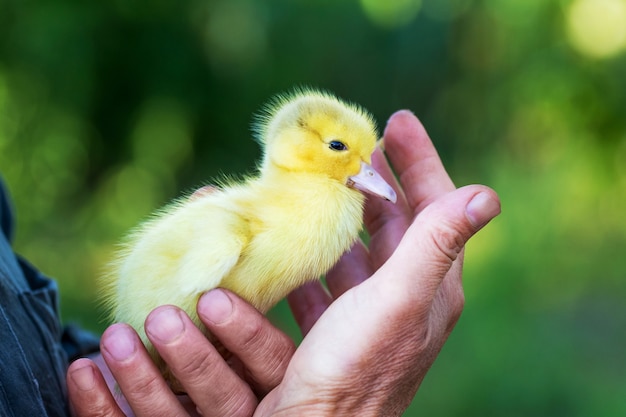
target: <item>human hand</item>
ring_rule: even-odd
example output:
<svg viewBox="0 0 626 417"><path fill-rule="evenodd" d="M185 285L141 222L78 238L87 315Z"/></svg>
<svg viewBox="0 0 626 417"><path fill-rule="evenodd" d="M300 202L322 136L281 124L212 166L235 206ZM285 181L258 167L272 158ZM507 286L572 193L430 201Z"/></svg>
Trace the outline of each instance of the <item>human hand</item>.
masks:
<svg viewBox="0 0 626 417"><path fill-rule="evenodd" d="M501 211L497 194L487 187L476 185L456 189L446 172L426 132L415 116L407 111L399 111L390 118L384 136L386 152L400 180L401 187L397 184L398 203L393 205L374 199L368 201L364 220L371 237L368 249L361 243L356 244L327 275L328 294L318 282L308 284L290 295L289 300L295 317L305 334L288 367L284 379L259 405L255 416L308 415L325 416L399 416L408 405L460 316L464 303L461 275L464 246L468 239ZM374 167L391 184L394 177L381 152L377 151L373 158Z"/></svg>
<svg viewBox="0 0 626 417"><path fill-rule="evenodd" d="M285 364L293 350L280 354L273 384L263 384L266 391L278 382L284 371L284 379L259 404L254 416L279 415L399 415L407 407L459 317L464 303L461 279L463 248L468 239L501 211L498 199L493 190L480 186L469 186L456 190L421 124L411 113L402 111L391 117L385 132L385 143L388 155L400 178L402 190L396 184L399 200L395 207L375 200L368 201L365 219L371 237L369 251L359 242L326 277L330 295L316 282L294 292L289 298L295 316L306 336L285 371ZM204 415L230 415L224 403L245 404L238 408L242 415L250 415L257 403L243 384L230 387L211 383L213 376L226 372L228 367L214 351L205 359L195 360L210 363L206 370L216 366L221 370L204 379L204 395L216 400L214 414L201 408ZM179 408L164 409L151 403L151 392L158 392L167 397L168 388L159 383L154 387L128 384L126 395L149 415L169 415L182 413ZM104 415L122 415L110 397L103 396L102 382L95 371L97 389L90 394ZM252 361L236 351L242 345L232 333L231 344L221 341L247 365L265 357L272 357L271 349L261 349ZM374 166L389 182L393 182L391 171L380 151L374 157ZM255 321L262 318L253 308L243 306L240 314L229 323ZM83 393L72 394L76 389L68 377L72 402L76 408L76 396L86 408L90 396ZM284 345L284 336L263 321L262 329ZM148 365L147 353L143 352L142 365ZM82 415L97 415L91 407ZM171 398L166 398L168 407L173 405ZM122 370L141 369L128 366Z"/></svg>
<svg viewBox="0 0 626 417"><path fill-rule="evenodd" d="M134 330L125 324L114 324L105 331L101 339L101 355L92 360L80 359L69 365L67 380L70 402L76 416L177 416L198 415L198 411L204 416L251 416L259 400L279 383L295 348L292 341L252 307L235 295L220 289L209 292L200 298L197 309L199 316L208 329L234 356L228 364L182 310L172 306L161 306L154 310L146 319L146 329L149 338L187 392L189 396L176 396L162 377ZM119 385L119 393L113 394L116 380Z"/></svg>

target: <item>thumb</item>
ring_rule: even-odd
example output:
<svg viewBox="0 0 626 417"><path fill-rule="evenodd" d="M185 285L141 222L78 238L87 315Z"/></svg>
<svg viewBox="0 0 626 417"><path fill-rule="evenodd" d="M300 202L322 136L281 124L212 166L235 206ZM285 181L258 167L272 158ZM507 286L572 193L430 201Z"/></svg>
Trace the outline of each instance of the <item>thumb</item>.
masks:
<svg viewBox="0 0 626 417"><path fill-rule="evenodd" d="M477 185L472 185L460 188L437 199L419 213L403 237L395 251L374 277L393 277L395 281L391 286L388 278L381 285L386 290L392 289L394 299L409 297L413 304L416 300L421 305L429 307L439 286L468 241L474 234L501 212L500 201L496 193L488 187Z"/></svg>

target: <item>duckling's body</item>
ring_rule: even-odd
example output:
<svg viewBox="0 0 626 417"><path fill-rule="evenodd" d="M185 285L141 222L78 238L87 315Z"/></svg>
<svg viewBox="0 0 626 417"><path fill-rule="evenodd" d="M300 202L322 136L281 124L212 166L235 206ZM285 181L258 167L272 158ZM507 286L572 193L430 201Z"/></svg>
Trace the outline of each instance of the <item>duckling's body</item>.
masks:
<svg viewBox="0 0 626 417"><path fill-rule="evenodd" d="M132 233L106 280L105 300L110 305L115 320L128 323L136 329L146 345L150 346L142 325L150 311L162 304L174 304L184 309L201 329L205 330L197 317L196 304L201 294L218 286L234 291L263 313L297 287L324 274L355 241L361 228L364 197L356 188L396 201L394 191L368 166L377 136L372 120L361 108L346 104L325 93L305 91L276 100L261 119L257 131L265 153L258 175L190 199L182 199L166 207Z"/></svg>
<svg viewBox="0 0 626 417"><path fill-rule="evenodd" d="M361 214L364 197L360 192L335 183L317 184L318 178L303 174L290 176L290 181L282 181L282 177L257 179L187 201L175 203L160 216L144 224L130 241L129 249L119 268L120 275L127 277L144 277L139 279L125 279L117 281L117 309L114 319L131 324L147 343L143 329L143 323L148 313L158 305L173 304L185 310L200 328L195 308L198 298L202 293L218 286L235 292L264 313L293 289L325 273L351 245L357 237L362 223ZM319 233L328 229L331 233Z"/></svg>

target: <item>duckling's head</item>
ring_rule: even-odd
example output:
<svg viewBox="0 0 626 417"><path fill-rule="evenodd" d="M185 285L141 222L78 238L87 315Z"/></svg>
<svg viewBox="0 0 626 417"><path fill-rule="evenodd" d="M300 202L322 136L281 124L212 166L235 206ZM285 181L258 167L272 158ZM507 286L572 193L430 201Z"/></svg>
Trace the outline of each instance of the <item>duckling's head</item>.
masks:
<svg viewBox="0 0 626 417"><path fill-rule="evenodd" d="M267 105L264 113L259 116L255 129L259 140L265 150L261 171L277 168L289 172L294 172L318 174L340 182L346 185L381 197L394 202L396 198L395 192L371 166L371 156L376 146L377 134L373 119L365 110L356 105L344 102L330 94L313 90L298 90L288 95L279 96Z"/></svg>

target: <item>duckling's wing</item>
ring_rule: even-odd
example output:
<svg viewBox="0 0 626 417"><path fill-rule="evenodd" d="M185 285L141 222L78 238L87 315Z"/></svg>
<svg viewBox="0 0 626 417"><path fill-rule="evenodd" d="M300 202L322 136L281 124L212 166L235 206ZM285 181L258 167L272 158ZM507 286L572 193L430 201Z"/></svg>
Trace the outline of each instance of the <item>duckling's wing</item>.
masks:
<svg viewBox="0 0 626 417"><path fill-rule="evenodd" d="M184 294L195 294L206 291L219 286L222 281L238 262L243 249L249 240L249 228L247 222L237 214L218 208L214 208L195 220L193 235L187 243L188 247L186 252L181 259L177 273L181 287L180 291Z"/></svg>

